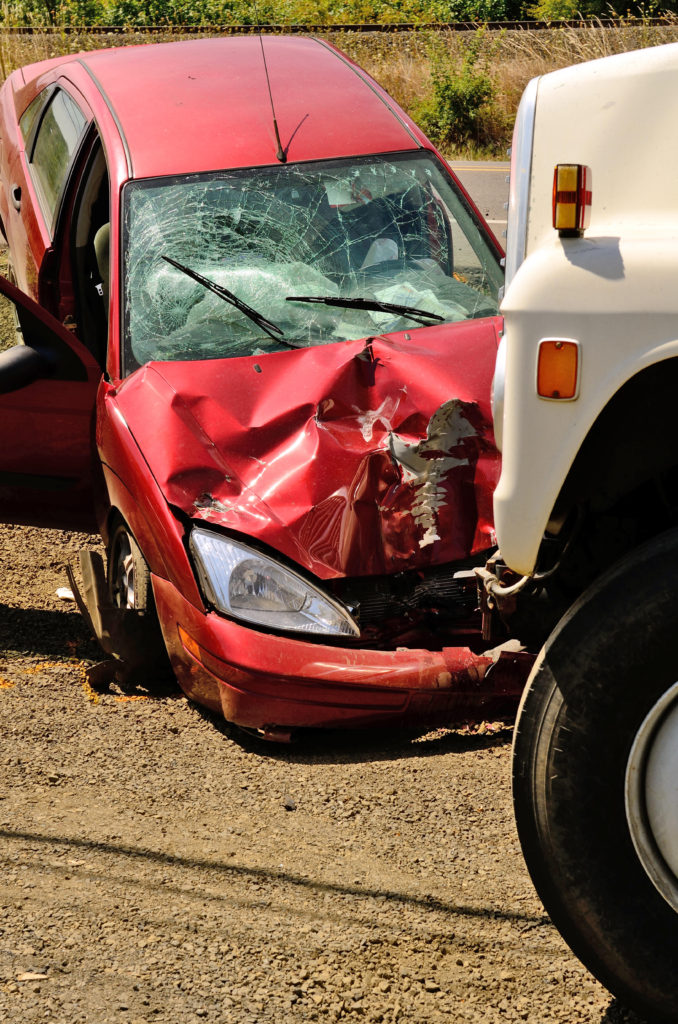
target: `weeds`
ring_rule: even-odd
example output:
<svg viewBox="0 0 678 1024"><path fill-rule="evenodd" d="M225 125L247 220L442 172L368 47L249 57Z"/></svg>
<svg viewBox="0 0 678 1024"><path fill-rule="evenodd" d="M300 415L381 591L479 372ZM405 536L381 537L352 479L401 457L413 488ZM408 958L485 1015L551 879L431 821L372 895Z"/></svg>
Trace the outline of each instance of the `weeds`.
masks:
<svg viewBox="0 0 678 1024"><path fill-rule="evenodd" d="M428 56L430 67L431 95L414 107L414 116L437 145L444 148L469 145L484 146L488 140L485 128L496 108L495 87L488 70L490 57L497 47L498 39L490 48L486 45L485 30L481 28L463 41L461 55L455 60L450 57L449 45L443 36L437 35L430 40Z"/></svg>
<svg viewBox="0 0 678 1024"><path fill-rule="evenodd" d="M481 29L473 33L447 33L433 38L425 31L397 34L345 32L328 38L363 66L438 143L447 156L503 157L510 140L514 116L522 92L530 78L570 65L620 52L678 41L678 16L667 25L655 26L647 19L639 25L622 20L615 26L558 27L545 31L493 31ZM182 38L181 27L167 26L167 31L150 34L132 29L122 34L95 34L84 31L66 33L58 30L21 35L0 32L0 71L4 77L19 66L61 54L94 48ZM337 9L342 0L321 0L327 5ZM310 5L318 10L317 0L297 0ZM203 35L216 34L207 25ZM171 0L177 4L193 0Z"/></svg>
<svg viewBox="0 0 678 1024"><path fill-rule="evenodd" d="M525 0L425 0L346 0L215 0L117 0L3 0L0 10L1 21L6 25L50 26L65 25L102 25L141 28L151 25L180 27L184 25L229 25L234 24L249 25L411 23L494 20L519 17Z"/></svg>

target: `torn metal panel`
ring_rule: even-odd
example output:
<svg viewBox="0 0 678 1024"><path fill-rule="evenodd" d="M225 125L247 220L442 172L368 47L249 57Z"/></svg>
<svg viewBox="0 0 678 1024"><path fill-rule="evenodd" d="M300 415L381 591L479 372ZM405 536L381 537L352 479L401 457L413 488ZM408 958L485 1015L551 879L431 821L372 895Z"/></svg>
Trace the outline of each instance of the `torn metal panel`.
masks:
<svg viewBox="0 0 678 1024"><path fill-rule="evenodd" d="M478 321L371 338L375 370L374 385L367 386L361 372L364 339L265 356L247 358L202 362L149 364L130 377L115 398L166 499L189 515L259 539L322 578L379 574L458 561L494 546L490 497L500 466L494 445L489 406L490 377L496 345L495 321Z"/></svg>
<svg viewBox="0 0 678 1024"><path fill-rule="evenodd" d="M411 443L394 432L389 435L389 449L394 462L402 471L403 484L412 488L414 495L412 514L414 520L423 532L418 543L421 548L440 540L438 529L439 514L447 504L447 491L444 484L447 474L457 467L468 466L473 454L473 444L465 446L471 449L467 455L463 454L464 440L476 438L476 430L464 413L466 409L472 417L477 403L464 403L457 399L451 399L436 410L428 424L426 438L416 443Z"/></svg>

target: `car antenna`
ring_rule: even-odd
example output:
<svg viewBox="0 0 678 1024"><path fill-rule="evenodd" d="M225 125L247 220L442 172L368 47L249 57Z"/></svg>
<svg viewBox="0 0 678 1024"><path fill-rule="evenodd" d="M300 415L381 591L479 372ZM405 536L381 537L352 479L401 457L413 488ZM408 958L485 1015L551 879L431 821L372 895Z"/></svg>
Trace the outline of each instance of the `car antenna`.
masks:
<svg viewBox="0 0 678 1024"><path fill-rule="evenodd" d="M282 147L276 118L269 76L264 48L263 38L263 34L259 34L263 61L272 113L273 119L273 123L277 145L276 157L280 163L286 163L286 156Z"/></svg>

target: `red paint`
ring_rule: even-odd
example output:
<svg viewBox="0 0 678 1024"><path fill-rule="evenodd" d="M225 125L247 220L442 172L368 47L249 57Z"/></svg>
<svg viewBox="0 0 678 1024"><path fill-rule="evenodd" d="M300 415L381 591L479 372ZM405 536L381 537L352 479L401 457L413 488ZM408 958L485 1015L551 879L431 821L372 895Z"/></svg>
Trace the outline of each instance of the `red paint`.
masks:
<svg viewBox="0 0 678 1024"><path fill-rule="evenodd" d="M371 724L437 723L496 717L512 713L533 660L529 654L502 654L495 665L490 657L475 654L467 648L395 651L351 650L261 634L214 615L201 615L167 582L154 580L154 588L170 657L182 689L196 701L223 712L227 719L249 728L365 726ZM179 623L201 650L200 661L183 646L177 627L168 623Z"/></svg>
<svg viewBox="0 0 678 1024"><path fill-rule="evenodd" d="M488 397L497 338L494 321L486 320L413 330L407 342L402 334L373 338L372 349L376 360L373 387L363 382L363 340L256 357L188 363L152 363L136 372L120 388L114 399L166 499L188 515L260 540L322 578L386 573L455 561L492 547L491 494L499 473L499 457L494 446ZM425 437L430 419L452 396L466 404L471 433L449 452L461 463L440 479L439 542L420 548L424 532L410 514L421 489L408 483L388 451L391 434L414 446Z"/></svg>
<svg viewBox="0 0 678 1024"><path fill-rule="evenodd" d="M194 362L150 363L123 380L120 359L120 193L131 178L274 164L276 147L258 37L135 47L57 58L13 73L0 91L0 212L19 287L45 308L24 301L46 332L73 354L82 379L41 379L0 397L0 432L13 440L0 457L0 494L3 519L45 526L93 527L94 512L105 541L114 515L123 517L134 534L151 569L161 625L178 679L189 695L242 725L262 729L455 719L501 714L513 707L528 670L523 656L504 656L496 663L481 653L479 616L449 627L465 646L437 648L415 615L403 614L392 639L381 637L378 623L353 643L316 642L258 631L217 614L204 604L186 545L193 521L226 530L305 573L326 589L403 574L416 581L439 568L451 576L456 565L493 547L491 495L500 470L488 406L497 343L497 319L472 320L353 341L250 357ZM66 90L95 125L105 154L110 184L111 268L107 371L57 320L77 314L71 224L88 151L76 155L57 227L46 223L33 186L18 120L38 93L49 86ZM333 49L312 39L268 37L264 42L281 141L291 163L433 147L370 77ZM42 485L55 474L71 481L55 498ZM20 210L10 201L14 185L22 187ZM17 291L0 279L0 291L17 299ZM495 252L499 246L470 207ZM191 641L181 643L180 625Z"/></svg>

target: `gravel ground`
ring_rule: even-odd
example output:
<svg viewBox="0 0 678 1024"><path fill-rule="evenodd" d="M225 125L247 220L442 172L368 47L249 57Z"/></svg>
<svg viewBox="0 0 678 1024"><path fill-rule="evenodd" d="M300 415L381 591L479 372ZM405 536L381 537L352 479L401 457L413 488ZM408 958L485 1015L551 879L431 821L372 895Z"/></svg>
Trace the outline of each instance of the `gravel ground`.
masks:
<svg viewBox="0 0 678 1024"><path fill-rule="evenodd" d="M548 920L528 880L514 831L509 794L510 728L499 723L431 732L414 740L376 734L310 736L292 748L256 745L171 690L159 697L95 691L86 684L85 668L100 659L77 614L54 593L65 581L62 567L90 537L0 526L0 551L4 573L0 610L0 859L0 1021L117 1024L218 1022L229 1024L311 1021L428 1022L641 1023L617 1005L569 953Z"/></svg>

